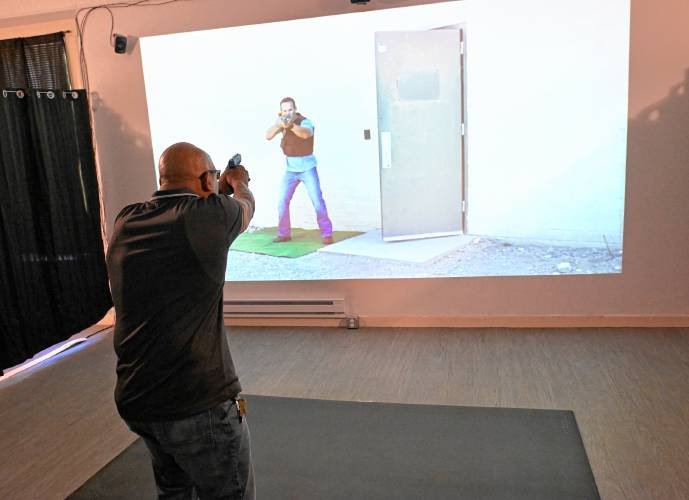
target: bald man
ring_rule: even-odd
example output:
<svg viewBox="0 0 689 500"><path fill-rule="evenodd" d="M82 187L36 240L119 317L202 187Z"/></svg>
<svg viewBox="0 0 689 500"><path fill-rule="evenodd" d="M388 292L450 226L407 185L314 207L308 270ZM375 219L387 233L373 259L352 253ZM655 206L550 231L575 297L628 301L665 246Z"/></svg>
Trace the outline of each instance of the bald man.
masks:
<svg viewBox="0 0 689 500"><path fill-rule="evenodd" d="M107 256L107 263L116 315L114 345L117 356L115 399L118 411L129 427L143 438L151 454L154 474L160 498L189 499L251 499L255 497L249 433L243 402L239 395L241 388L230 352L223 320L222 296L228 252L232 242L248 225L254 213L254 198L248 187L249 175L242 165L221 174L204 151L189 143L177 143L165 150L159 160L160 189L147 201L126 206L117 217ZM234 196L227 196L231 185Z"/></svg>

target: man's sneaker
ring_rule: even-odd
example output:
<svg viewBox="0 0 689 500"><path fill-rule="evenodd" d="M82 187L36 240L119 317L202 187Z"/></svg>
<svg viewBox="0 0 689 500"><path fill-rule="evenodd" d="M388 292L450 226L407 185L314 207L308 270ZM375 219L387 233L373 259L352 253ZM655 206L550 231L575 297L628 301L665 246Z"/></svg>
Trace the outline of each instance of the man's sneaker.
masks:
<svg viewBox="0 0 689 500"><path fill-rule="evenodd" d="M334 240L332 236L322 237L322 243L326 245L333 244L334 242Z"/></svg>
<svg viewBox="0 0 689 500"><path fill-rule="evenodd" d="M278 243L290 241L292 237L288 236L278 236L271 240L275 243Z"/></svg>

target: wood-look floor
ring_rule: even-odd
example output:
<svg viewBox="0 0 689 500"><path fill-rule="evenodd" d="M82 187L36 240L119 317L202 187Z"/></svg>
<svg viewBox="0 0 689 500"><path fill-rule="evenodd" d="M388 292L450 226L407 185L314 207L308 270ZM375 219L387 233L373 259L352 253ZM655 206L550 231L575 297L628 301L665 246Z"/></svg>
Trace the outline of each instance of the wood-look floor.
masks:
<svg viewBox="0 0 689 500"><path fill-rule="evenodd" d="M369 329L233 327L229 340L245 393L328 399L574 410L602 498L606 500L689 500L689 329L571 329L549 330L474 329ZM60 499L69 494L135 439L117 416L112 397L114 366L111 332L104 332L55 360L0 383L0 499Z"/></svg>

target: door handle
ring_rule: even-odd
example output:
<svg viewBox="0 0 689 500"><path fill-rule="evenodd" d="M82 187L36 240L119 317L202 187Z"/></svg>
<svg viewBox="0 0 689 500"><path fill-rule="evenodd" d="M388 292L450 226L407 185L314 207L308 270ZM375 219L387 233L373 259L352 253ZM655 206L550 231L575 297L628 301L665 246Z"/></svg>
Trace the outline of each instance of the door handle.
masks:
<svg viewBox="0 0 689 500"><path fill-rule="evenodd" d="M391 132L381 132L381 167L384 169L389 169L392 167L391 148Z"/></svg>

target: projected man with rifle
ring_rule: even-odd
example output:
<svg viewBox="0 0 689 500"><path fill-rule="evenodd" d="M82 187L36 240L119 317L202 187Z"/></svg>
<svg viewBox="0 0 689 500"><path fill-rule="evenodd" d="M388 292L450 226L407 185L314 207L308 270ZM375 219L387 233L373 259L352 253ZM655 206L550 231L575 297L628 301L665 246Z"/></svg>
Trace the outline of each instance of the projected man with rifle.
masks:
<svg viewBox="0 0 689 500"><path fill-rule="evenodd" d="M317 163L313 153L314 145L314 126L312 122L297 111L294 99L290 97L286 97L280 101L280 111L278 121L266 131L266 140L272 140L277 134L282 134L280 145L286 157L286 170L280 186L278 208L279 219L277 234L273 241L279 243L291 240L291 226L289 205L293 195L299 183L303 181L317 216L317 222L320 230L323 244L333 244L332 231L332 225L321 190L320 183L316 167Z"/></svg>

